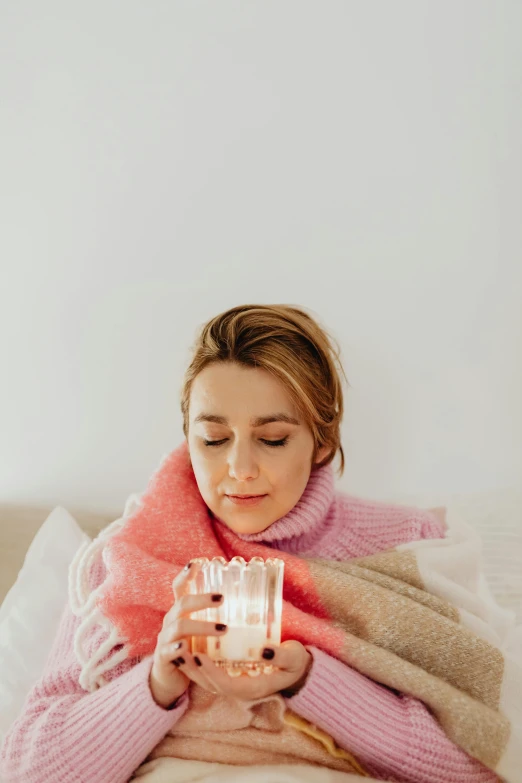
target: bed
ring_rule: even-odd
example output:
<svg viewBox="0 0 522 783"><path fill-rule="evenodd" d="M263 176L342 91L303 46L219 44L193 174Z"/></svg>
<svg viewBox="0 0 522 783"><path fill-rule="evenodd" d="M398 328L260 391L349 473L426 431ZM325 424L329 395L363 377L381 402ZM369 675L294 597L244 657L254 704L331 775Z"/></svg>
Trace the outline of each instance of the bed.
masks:
<svg viewBox="0 0 522 783"><path fill-rule="evenodd" d="M41 673L54 638L67 596L68 568L74 554L87 536L92 539L109 523L121 516L121 512L94 513L76 508L0 505L0 741L22 708L26 695ZM391 502L404 503L428 508L440 505L454 506L465 520L477 530L482 540L482 589L505 613L507 623L514 618L516 627L511 643L522 653L522 489L512 487L504 490L444 497L440 495L405 495L388 498ZM157 772L150 780L159 782L164 779Z"/></svg>

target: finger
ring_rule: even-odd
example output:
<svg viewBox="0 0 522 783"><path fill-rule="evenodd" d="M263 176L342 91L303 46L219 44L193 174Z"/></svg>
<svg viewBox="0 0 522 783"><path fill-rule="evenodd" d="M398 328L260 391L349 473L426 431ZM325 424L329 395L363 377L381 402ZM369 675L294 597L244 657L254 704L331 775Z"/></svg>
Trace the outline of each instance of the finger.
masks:
<svg viewBox="0 0 522 783"><path fill-rule="evenodd" d="M278 646L270 645L266 645L262 651L262 659L266 662L273 665L277 669L291 673L295 673L304 670L309 660L309 655L303 645L294 640L290 640Z"/></svg>
<svg viewBox="0 0 522 783"><path fill-rule="evenodd" d="M226 672L223 668L217 666L211 658L205 653L198 652L193 655L193 660L197 670L197 675L205 681L205 687L215 693L224 693L230 695L234 695L226 689L233 680Z"/></svg>
<svg viewBox="0 0 522 783"><path fill-rule="evenodd" d="M196 575L197 569L193 568L193 564L190 560L182 570L180 571L174 579L172 583L172 587L176 601L187 591L187 587Z"/></svg>
<svg viewBox="0 0 522 783"><path fill-rule="evenodd" d="M208 594L196 595L186 594L177 599L172 607L164 617L163 623L163 627L165 627L174 621L179 617L198 611L214 607L218 607L222 605L223 601L223 595L217 594Z"/></svg>
<svg viewBox="0 0 522 783"><path fill-rule="evenodd" d="M189 645L187 640L181 639L176 641L163 644L159 647L158 652L160 659L165 663L175 663L178 658L183 656L189 652Z"/></svg>
<svg viewBox="0 0 522 783"><path fill-rule="evenodd" d="M179 639L194 636L220 636L226 633L228 627L223 624L204 621L200 621L182 617L163 628L160 635L162 642L167 643L174 642Z"/></svg>
<svg viewBox="0 0 522 783"><path fill-rule="evenodd" d="M202 663L200 659L200 654L195 655L189 652L178 658L175 663L186 676L201 687L213 693L218 693L217 689L214 684L210 681L202 667Z"/></svg>
<svg viewBox="0 0 522 783"><path fill-rule="evenodd" d="M201 663L196 663L197 659L192 655L187 640L182 640L169 644L163 645L159 651L160 659L165 663L170 663L186 676L199 685L213 692L216 692L211 684L201 672Z"/></svg>

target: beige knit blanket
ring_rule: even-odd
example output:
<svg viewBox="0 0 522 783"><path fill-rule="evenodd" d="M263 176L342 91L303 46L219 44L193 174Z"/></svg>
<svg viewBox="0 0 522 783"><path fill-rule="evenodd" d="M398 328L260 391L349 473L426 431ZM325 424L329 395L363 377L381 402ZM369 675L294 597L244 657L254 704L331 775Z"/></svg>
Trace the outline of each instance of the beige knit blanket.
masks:
<svg viewBox="0 0 522 783"><path fill-rule="evenodd" d="M413 542L382 553L345 562L307 560L307 565L335 627L345 641L337 657L371 679L417 698L427 705L449 738L509 783L522 781L522 663L508 651L507 640L514 621L508 613L478 594L481 540L472 529L448 510L448 531L446 539ZM330 738L286 711L283 699L277 695L257 702L243 703L193 687L190 709L158 745L134 775L149 783L236 780L230 770L251 769L237 780L286 782L295 780L327 783L365 777L372 779L358 759L337 747ZM264 770L263 777L256 778L257 771Z"/></svg>

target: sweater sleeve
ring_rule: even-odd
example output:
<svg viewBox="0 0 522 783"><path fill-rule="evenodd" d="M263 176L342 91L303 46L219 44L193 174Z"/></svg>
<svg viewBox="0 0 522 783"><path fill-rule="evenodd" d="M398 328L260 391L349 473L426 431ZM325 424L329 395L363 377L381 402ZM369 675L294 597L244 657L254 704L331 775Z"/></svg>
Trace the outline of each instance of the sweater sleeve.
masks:
<svg viewBox="0 0 522 783"><path fill-rule="evenodd" d="M173 709L167 711L154 701L149 685L153 656L127 661L115 668L112 679L96 691L88 694L79 684L80 667L73 650L74 633L80 621L67 605L43 674L28 695L21 714L11 727L0 749L0 779L5 783L38 783L51 780L55 783L125 783L186 710L188 703L187 691Z"/></svg>
<svg viewBox="0 0 522 783"><path fill-rule="evenodd" d="M498 783L499 777L466 753L449 739L422 702L406 695L396 693L315 647L307 647L313 658L313 663L304 686L286 702L290 709L328 733L340 746L354 754L371 774L385 779L411 783Z"/></svg>

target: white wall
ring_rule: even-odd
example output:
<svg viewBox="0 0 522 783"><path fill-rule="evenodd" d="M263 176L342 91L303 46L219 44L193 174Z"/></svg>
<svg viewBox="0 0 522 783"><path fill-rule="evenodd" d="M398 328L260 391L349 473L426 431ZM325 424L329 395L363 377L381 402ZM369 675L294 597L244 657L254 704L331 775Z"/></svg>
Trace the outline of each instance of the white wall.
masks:
<svg viewBox="0 0 522 783"><path fill-rule="evenodd" d="M235 304L281 302L308 306L340 341L349 382L344 438L347 462L342 488L377 499L399 492L466 491L515 485L522 474L522 204L521 3L516 0L249 1L99 0L88 2L17 0L0 9L0 221L1 304L0 313L0 502L121 510L128 493L142 491L162 456L182 440L179 389L197 327L213 315Z"/></svg>

